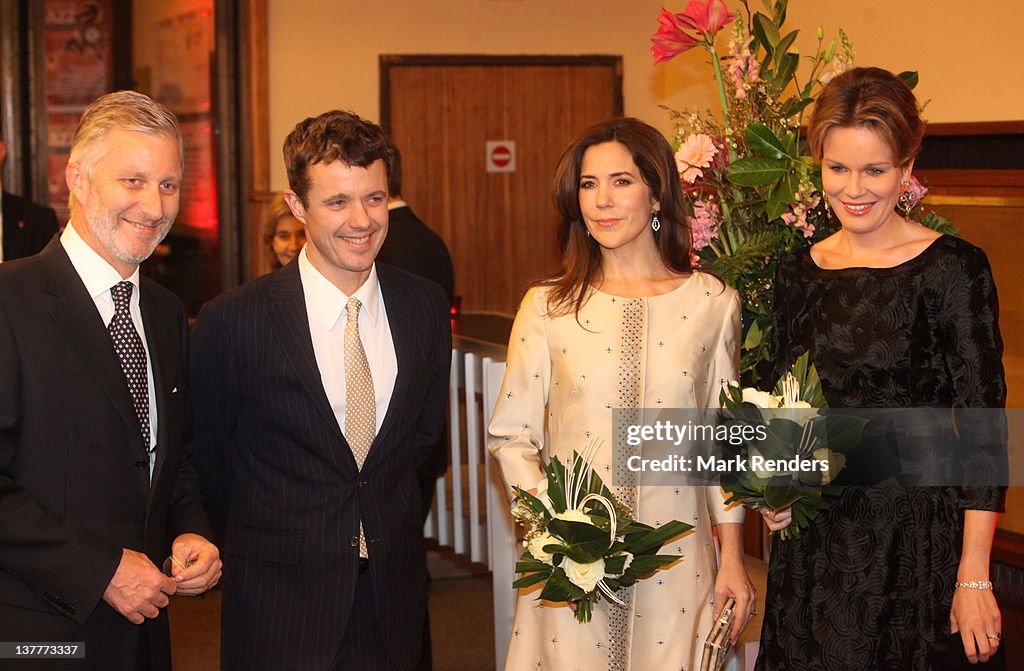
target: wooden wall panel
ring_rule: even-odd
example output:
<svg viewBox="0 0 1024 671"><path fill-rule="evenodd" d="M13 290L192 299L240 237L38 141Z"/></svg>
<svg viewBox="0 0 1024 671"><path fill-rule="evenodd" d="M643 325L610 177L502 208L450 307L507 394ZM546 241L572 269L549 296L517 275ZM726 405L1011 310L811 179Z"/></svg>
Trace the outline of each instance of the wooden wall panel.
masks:
<svg viewBox="0 0 1024 671"><path fill-rule="evenodd" d="M587 126L614 115L621 93L618 69L607 65L475 64L391 65L388 79L387 110L382 109L382 118L403 156L405 198L426 223L441 235L453 255L457 294L462 296L463 310L513 313L528 283L558 270L561 255L556 243L557 217L550 197L555 165L566 145ZM485 168L485 142L489 140L515 140L517 152L515 173L486 173Z"/></svg>

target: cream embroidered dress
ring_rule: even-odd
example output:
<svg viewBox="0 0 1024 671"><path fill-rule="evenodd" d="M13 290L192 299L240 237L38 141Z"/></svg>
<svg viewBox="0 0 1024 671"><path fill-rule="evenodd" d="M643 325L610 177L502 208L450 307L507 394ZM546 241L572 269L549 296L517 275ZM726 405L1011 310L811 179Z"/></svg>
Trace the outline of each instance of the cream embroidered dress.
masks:
<svg viewBox="0 0 1024 671"><path fill-rule="evenodd" d="M738 295L711 276L697 272L668 294L643 298L625 298L594 291L578 314L547 317L547 288L531 289L523 299L510 339L507 371L489 429L489 449L498 461L506 484L531 489L541 481L542 450L567 461L596 438L602 445L593 463L607 484L612 485L613 408L717 408L722 381L737 378L740 315ZM643 473L636 475L636 487L611 487L633 509L640 521L656 525L675 519L695 525L694 531L665 546L662 552L682 555L683 560L618 594L629 600L627 609L600 601L589 624L578 624L568 606L538 602L539 586L520 591L505 670L596 671L696 671L711 622L716 566L712 524L744 521L741 507L726 508L720 487L644 486Z"/></svg>

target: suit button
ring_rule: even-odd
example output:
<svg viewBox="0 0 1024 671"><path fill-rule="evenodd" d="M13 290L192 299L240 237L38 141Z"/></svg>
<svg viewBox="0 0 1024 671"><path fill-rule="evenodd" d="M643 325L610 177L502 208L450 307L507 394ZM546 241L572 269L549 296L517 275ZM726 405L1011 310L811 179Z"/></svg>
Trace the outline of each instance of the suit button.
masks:
<svg viewBox="0 0 1024 671"><path fill-rule="evenodd" d="M367 481L365 480L358 480L356 484L357 484L357 488L361 488L367 485Z"/></svg>
<svg viewBox="0 0 1024 671"><path fill-rule="evenodd" d="M140 460L142 459L138 460L134 463L135 467L140 469L148 467L149 463L147 460Z"/></svg>
<svg viewBox="0 0 1024 671"><path fill-rule="evenodd" d="M354 536L350 538L350 546L355 547L357 547L359 543L358 538L357 536Z"/></svg>

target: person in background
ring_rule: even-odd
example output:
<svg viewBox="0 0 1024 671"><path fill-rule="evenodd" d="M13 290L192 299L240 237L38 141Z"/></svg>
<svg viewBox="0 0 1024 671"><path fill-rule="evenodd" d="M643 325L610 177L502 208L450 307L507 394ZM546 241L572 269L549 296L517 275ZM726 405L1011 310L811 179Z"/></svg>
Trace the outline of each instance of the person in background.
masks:
<svg viewBox="0 0 1024 671"><path fill-rule="evenodd" d="M398 148L392 145L395 157L394 166L389 179L389 232L378 256L378 261L392 265L437 283L451 302L454 297L454 276L452 258L442 238L418 218L402 197L403 177L402 159Z"/></svg>
<svg viewBox="0 0 1024 671"><path fill-rule="evenodd" d="M169 231L178 211L184 161L183 140L177 120L167 109L138 92L122 91L100 97L85 110L74 136L65 175L70 191L70 222L38 255L0 264L0 636L6 641L84 645L84 658L66 662L4 659L3 669L64 668L90 670L171 669L170 640L166 608L170 595L199 595L218 583L221 567L218 549L209 541L214 531L203 509L196 474L189 461L191 428L187 362L187 322L181 303L172 293L139 275L139 267Z"/></svg>
<svg viewBox="0 0 1024 671"><path fill-rule="evenodd" d="M7 155L7 145L0 136L0 231L0 262L7 261L36 254L42 250L58 230L58 220L54 210L13 194L3 188L3 172Z"/></svg>
<svg viewBox="0 0 1024 671"><path fill-rule="evenodd" d="M394 158L382 129L350 112L332 111L300 122L285 140L284 153L290 187L284 197L307 231L307 243L293 262L205 305L193 333L192 366L197 413L196 462L212 512L225 526L225 553L232 567L223 584L221 663L225 671L268 669L406 671L428 668L423 649L427 588L417 469L430 455L443 430L451 356L451 330L447 303L440 286L375 260L388 231L388 180Z"/></svg>
<svg viewBox="0 0 1024 671"><path fill-rule="evenodd" d="M306 242L306 233L302 222L295 218L287 204L282 193L278 192L273 197L269 204L269 213L264 228L264 239L271 253L270 262L272 270L277 270L288 264L301 249Z"/></svg>
<svg viewBox="0 0 1024 671"><path fill-rule="evenodd" d="M389 231L376 260L392 265L434 282L441 287L451 305L454 295L454 277L452 259L442 238L422 222L402 197L403 173L401 154L393 144L394 160L389 179ZM421 516L425 521L431 511L437 479L445 475L448 467L447 437L442 435L429 458L419 469L421 497Z"/></svg>
<svg viewBox="0 0 1024 671"><path fill-rule="evenodd" d="M1004 407L1006 392L996 290L985 252L957 237L942 235L909 219L912 170L925 131L914 94L897 76L879 68L855 68L831 79L816 101L807 135L812 154L820 164L824 202L840 221L840 231L787 257L779 265L775 287L773 345L776 377L781 377L801 354L809 352L830 408L943 408L948 423L951 409ZM1005 488L997 486L849 486L795 538L772 542L764 622L757 668L762 671L896 669L907 670L1003 668L1001 616L990 582L990 558L997 513L1003 509ZM1006 452L997 428L963 420L958 414L958 439ZM937 459L943 433L953 436L953 426L902 427L911 438L918 430ZM791 509L761 512L773 532L792 523Z"/></svg>
<svg viewBox="0 0 1024 671"><path fill-rule="evenodd" d="M694 531L668 543L663 551L683 556L683 560L616 594L626 605L595 604L590 624L578 624L568 606L539 602L537 587L520 589L506 671L545 669L698 669L704 641L729 595L737 598L731 638L735 642L753 613L755 593L744 569L742 539L743 507L725 505L726 495L719 486L648 486L640 479L615 483L611 477L620 439L613 427L613 409L637 412L646 407L717 409L723 382L736 378L739 363L740 305L737 293L716 278L693 268L682 190L671 146L656 129L636 119L617 117L586 130L562 155L555 177L555 201L562 220L558 236L564 252L563 272L530 288L522 302L510 338L506 373L489 427L488 447L497 461L511 497L513 484L529 492L547 489L540 462L543 450L567 463L589 444L597 445L593 467L640 522L656 525L674 518L694 525ZM713 526L721 543L721 564L716 560Z"/></svg>

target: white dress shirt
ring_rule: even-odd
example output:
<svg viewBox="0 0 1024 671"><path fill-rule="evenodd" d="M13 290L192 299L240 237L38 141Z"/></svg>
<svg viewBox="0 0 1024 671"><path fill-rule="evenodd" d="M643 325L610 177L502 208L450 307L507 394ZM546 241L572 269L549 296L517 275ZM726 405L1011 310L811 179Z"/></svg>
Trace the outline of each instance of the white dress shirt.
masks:
<svg viewBox="0 0 1024 671"><path fill-rule="evenodd" d="M152 477L155 460L156 439L158 423L153 367L140 309L140 277L138 267L129 278L125 278L87 244L77 232L72 224L68 223L61 235L60 241L66 252L75 270L84 284L87 291L92 298L104 324L108 326L114 315L115 308L110 289L124 278L134 284L130 304L131 318L146 351L149 404L150 455L150 477Z"/></svg>
<svg viewBox="0 0 1024 671"><path fill-rule="evenodd" d="M344 434L346 391L344 345L344 332L347 321L346 306L350 296L346 295L318 271L307 258L308 245L300 251L298 263L313 348L324 388L340 429ZM376 408L376 431L379 432L393 393L398 370L397 355L374 264L367 279L353 294L361 303L359 314L359 333L372 377Z"/></svg>

